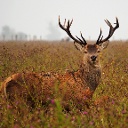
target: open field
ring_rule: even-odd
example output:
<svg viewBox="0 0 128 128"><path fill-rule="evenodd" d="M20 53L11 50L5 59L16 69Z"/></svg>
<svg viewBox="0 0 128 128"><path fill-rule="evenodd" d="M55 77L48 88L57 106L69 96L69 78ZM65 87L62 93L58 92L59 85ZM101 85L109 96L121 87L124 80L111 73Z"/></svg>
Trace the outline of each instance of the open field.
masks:
<svg viewBox="0 0 128 128"><path fill-rule="evenodd" d="M80 111L73 106L72 105L72 110L68 113L62 110L62 107L58 99L50 99L50 107L47 113L44 110L46 109L45 106L39 106L39 105L30 112L26 105L16 103L17 108L12 108L7 102L3 100L2 95L0 97L0 128L22 128L20 127L30 128L82 128L128 128L128 42L116 41L115 42L111 42L107 49L104 50L101 55L102 73L102 80L95 92L92 100L90 103L90 108L85 108L83 105L83 111ZM33 72L40 72L44 71L47 72L52 71L62 73L64 73L66 69L73 70L77 70L81 61L82 57L82 53L76 50L73 43L65 42L40 42L0 42L0 83L6 78L11 75L18 72L28 71ZM93 102L106 96L108 96L112 99L102 105L96 106L93 105Z"/></svg>

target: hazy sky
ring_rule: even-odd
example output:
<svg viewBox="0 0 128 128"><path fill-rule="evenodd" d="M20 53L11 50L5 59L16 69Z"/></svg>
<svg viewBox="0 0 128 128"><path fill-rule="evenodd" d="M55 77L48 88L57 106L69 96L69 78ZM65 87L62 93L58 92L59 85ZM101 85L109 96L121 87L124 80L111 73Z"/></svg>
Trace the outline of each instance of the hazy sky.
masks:
<svg viewBox="0 0 128 128"><path fill-rule="evenodd" d="M81 31L86 39L97 39L99 32L100 28L102 28L104 37L106 37L108 33L109 28L103 20L107 18L111 23L115 23L115 17L118 17L120 25L120 27L115 33L113 37L115 39L128 39L128 0L0 0L0 32L2 27L3 26L7 25L14 29L18 32L23 32L29 35L33 35L42 36L43 39L60 39L60 37L67 37L66 33L61 30L58 26L58 17L60 14L61 18L61 22L63 23L65 18L68 19L74 19L71 29L72 34L75 35L79 36Z"/></svg>

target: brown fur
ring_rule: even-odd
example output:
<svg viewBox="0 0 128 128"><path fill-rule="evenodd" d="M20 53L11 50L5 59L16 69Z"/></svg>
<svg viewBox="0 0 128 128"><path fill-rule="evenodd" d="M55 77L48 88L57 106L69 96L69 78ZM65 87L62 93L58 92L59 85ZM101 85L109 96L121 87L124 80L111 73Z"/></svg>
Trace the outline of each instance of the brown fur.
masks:
<svg viewBox="0 0 128 128"><path fill-rule="evenodd" d="M70 105L68 103L72 102L74 105L78 107L87 105L87 102L91 99L94 92L99 83L101 76L101 70L98 59L95 60L97 61L93 61L89 58L93 55L97 55L97 50L99 50L99 46L95 45L87 45L84 49L87 53L84 54L83 61L80 67L81 68L76 71L72 72L73 71L68 71L64 74L60 74L52 72L47 73L41 72L43 73L34 73L30 72L18 73L13 75L9 77L4 81L2 85L1 92L4 92L6 98L12 102L15 102L16 98L21 99L19 100L25 99L26 103L33 107L34 103L34 102L38 101L43 104L47 103L49 99L55 99L59 97L63 98L62 99L62 103L65 108Z"/></svg>

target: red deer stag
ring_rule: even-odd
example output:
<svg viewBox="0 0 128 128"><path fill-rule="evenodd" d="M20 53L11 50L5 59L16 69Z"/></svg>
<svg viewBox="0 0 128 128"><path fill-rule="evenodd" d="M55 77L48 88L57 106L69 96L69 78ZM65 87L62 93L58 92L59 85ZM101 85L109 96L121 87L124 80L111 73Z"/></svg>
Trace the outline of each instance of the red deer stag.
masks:
<svg viewBox="0 0 128 128"><path fill-rule="evenodd" d="M81 38L77 37L78 36L74 37L71 33L70 30L73 20L71 21L66 22L66 19L63 26L60 21L60 16L59 18L59 24L60 28L64 30L68 35L70 38L74 40L74 44L77 49L81 51L83 55L83 59L82 63L80 67L77 71L68 71L64 74L52 73L54 72L48 73L31 73L33 72L27 73L18 73L13 75L9 77L2 83L1 90L9 101L13 103L17 100L19 101L23 99L24 99L27 104L33 107L36 101L37 101L43 105L48 103L49 99L55 99L59 96L60 97L61 95L61 101L62 105L66 110L69 106L71 102L73 104L78 108L84 106L86 106L88 101L92 96L99 83L101 76L101 67L100 65L98 56L102 49L106 48L106 47L108 43L103 43L106 42L112 36L115 31L119 26L119 23L117 17L116 20L115 27L113 27L109 21L105 20L110 29L109 28L109 33L107 37L103 39L102 32L100 29L100 33L98 38L95 44L89 44L88 45L81 32Z"/></svg>

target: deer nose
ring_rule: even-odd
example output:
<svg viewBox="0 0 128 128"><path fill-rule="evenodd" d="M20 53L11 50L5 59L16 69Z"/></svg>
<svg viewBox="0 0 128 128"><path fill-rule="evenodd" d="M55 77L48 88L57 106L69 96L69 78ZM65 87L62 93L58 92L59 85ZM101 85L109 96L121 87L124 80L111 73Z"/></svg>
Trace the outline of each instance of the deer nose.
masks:
<svg viewBox="0 0 128 128"><path fill-rule="evenodd" d="M94 61L96 60L97 56L93 56L95 55L91 56L91 60Z"/></svg>

